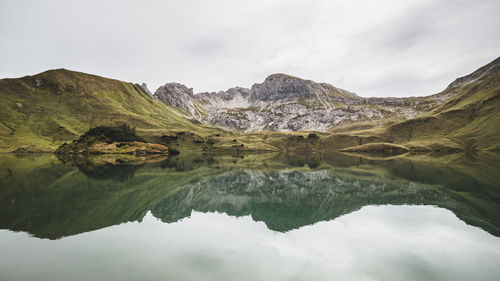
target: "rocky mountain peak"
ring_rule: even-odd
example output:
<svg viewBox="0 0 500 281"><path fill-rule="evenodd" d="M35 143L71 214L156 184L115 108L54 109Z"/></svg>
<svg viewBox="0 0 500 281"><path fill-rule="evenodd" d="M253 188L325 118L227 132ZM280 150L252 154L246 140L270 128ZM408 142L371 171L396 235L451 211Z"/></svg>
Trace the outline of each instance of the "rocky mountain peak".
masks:
<svg viewBox="0 0 500 281"><path fill-rule="evenodd" d="M251 89L252 92L251 97L251 101L275 101L285 99L308 97L310 97L317 94L319 85L315 82L284 74L279 73L277 74L273 74L267 77L263 83L253 85Z"/></svg>
<svg viewBox="0 0 500 281"><path fill-rule="evenodd" d="M194 96L193 89L186 86L180 83L172 82L158 88L155 93L154 96L161 101L167 104L169 104L178 108L189 112L193 115L196 111L193 102Z"/></svg>
<svg viewBox="0 0 500 281"><path fill-rule="evenodd" d="M292 131L327 131L332 126L342 123L348 124L352 122L378 120L390 116L411 117L423 110L416 109L417 100L391 99L382 98L375 101L371 99L364 99L348 91L338 88L326 83L319 83L280 73L270 75L261 83L254 84L250 89L238 87L232 88L226 91L200 93L193 95L192 90L179 83L169 83L159 88L155 94L158 99L191 114L187 114L187 118L193 118L202 123L218 126L222 128L249 132L263 130ZM423 105L418 106L422 108L428 108Z"/></svg>
<svg viewBox="0 0 500 281"><path fill-rule="evenodd" d="M169 82L171 83L166 83L165 85L160 87L155 93L155 96L158 92L162 93L179 94L185 94L191 96L193 96L193 88L189 88L185 85L180 83L174 82Z"/></svg>
<svg viewBox="0 0 500 281"><path fill-rule="evenodd" d="M297 77L282 73L276 73L270 75L265 79L264 83L268 82L277 81L298 80L305 80Z"/></svg>
<svg viewBox="0 0 500 281"><path fill-rule="evenodd" d="M142 90L148 94L148 95L153 96L153 95L148 88L146 83L143 82L140 86Z"/></svg>

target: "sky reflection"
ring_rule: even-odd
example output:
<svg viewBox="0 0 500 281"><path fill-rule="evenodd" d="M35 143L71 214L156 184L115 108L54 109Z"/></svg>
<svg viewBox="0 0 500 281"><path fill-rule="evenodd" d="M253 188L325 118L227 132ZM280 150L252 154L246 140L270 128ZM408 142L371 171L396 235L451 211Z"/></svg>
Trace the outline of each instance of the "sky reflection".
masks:
<svg viewBox="0 0 500 281"><path fill-rule="evenodd" d="M327 222L321 222L284 233L269 230L263 222L254 222L250 216L235 218L225 214L192 212L191 217L167 225L148 213L142 222L127 223L57 240L38 239L27 235L4 230L0 231L0 276L5 280L241 280L497 280L500 275L500 239L479 228L467 225L448 210L429 206L402 206L387 205L365 207L360 210Z"/></svg>

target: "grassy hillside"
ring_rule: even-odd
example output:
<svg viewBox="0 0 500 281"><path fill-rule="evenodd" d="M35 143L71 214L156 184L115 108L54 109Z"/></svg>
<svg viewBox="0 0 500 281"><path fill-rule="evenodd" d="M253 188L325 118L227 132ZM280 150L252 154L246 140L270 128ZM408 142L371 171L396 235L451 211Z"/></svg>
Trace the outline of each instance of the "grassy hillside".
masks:
<svg viewBox="0 0 500 281"><path fill-rule="evenodd" d="M353 130L335 132L326 139L324 143L327 147L338 149L377 142L384 142L402 144L415 151L444 150L450 151L463 150L500 150L500 98L500 58L497 59L484 67L469 75L458 79L445 90L437 95L447 98L443 103L432 110L413 119L402 121L388 121L383 125L376 127L358 126L352 125Z"/></svg>
<svg viewBox="0 0 500 281"><path fill-rule="evenodd" d="M175 131L190 131L202 136L217 132L221 134L222 130L194 124L188 120L175 114L174 110L152 98L136 84L101 77L62 69L48 71L32 76L28 76L16 79L0 79L0 86L0 151L10 151L16 148L28 145L33 145L43 150L55 150L60 144L77 138L90 128L98 126L109 126L123 123L127 123L136 127L139 134L147 139L156 136Z"/></svg>
<svg viewBox="0 0 500 281"><path fill-rule="evenodd" d="M446 91L454 91L455 95L429 113L418 118L399 123L389 126L386 130L388 137L399 143L417 144L422 141L434 140L444 142L450 142L455 143L465 149L477 149L496 150L500 149L500 132L498 129L500 125L500 71L484 80L471 83L463 87L447 89Z"/></svg>
<svg viewBox="0 0 500 281"><path fill-rule="evenodd" d="M245 134L207 126L181 116L176 109L154 99L135 84L62 69L47 71L36 75L13 79L0 79L0 152L13 151L53 151L65 142L74 140L91 128L102 126L114 126L125 123L132 125L137 129L137 133L147 141L164 144L174 151L199 150L219 152L268 151L287 151L304 152L316 150L337 150L372 143L399 144L413 151L500 150L500 58L470 74L456 80L444 91L433 96L433 101L443 101L439 106L415 118L403 121L396 116L375 122L365 121L335 128L330 133L261 131ZM308 139L310 133L320 138Z"/></svg>

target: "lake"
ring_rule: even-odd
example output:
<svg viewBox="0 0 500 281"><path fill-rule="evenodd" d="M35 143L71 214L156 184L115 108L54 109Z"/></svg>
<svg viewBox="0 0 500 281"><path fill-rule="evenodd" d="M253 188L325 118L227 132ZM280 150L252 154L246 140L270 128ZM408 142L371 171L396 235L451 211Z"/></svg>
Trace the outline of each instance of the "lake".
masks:
<svg viewBox="0 0 500 281"><path fill-rule="evenodd" d="M172 157L138 157L109 155L59 158L51 154L0 154L0 280L320 280L500 280L500 153L474 153L431 155L415 155L397 158L370 158L341 154L280 154L222 155L183 153Z"/></svg>

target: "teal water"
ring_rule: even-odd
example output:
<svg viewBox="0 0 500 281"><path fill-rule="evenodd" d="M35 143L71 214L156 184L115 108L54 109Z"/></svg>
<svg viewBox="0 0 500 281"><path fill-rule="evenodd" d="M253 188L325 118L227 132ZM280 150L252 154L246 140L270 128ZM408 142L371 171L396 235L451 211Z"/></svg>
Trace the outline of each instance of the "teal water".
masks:
<svg viewBox="0 0 500 281"><path fill-rule="evenodd" d="M495 153L405 157L394 159L367 159L338 154L320 155L261 154L244 156L189 154L168 158L126 158L104 157L60 159L53 155L0 155L0 280L500 280L500 157Z"/></svg>

